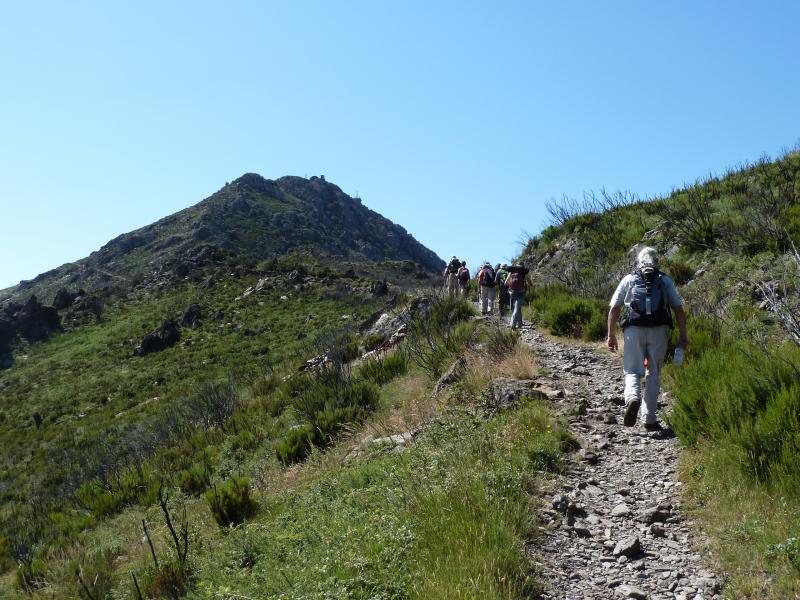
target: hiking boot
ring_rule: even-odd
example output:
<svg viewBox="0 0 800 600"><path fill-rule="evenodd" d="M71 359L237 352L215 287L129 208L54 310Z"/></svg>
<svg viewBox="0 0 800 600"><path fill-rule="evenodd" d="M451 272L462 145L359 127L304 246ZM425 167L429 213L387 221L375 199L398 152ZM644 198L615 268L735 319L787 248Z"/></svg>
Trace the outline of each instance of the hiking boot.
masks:
<svg viewBox="0 0 800 600"><path fill-rule="evenodd" d="M626 405L623 422L625 426L630 427L636 424L637 417L641 402L640 400L633 400Z"/></svg>
<svg viewBox="0 0 800 600"><path fill-rule="evenodd" d="M644 429L649 432L658 432L663 431L663 429L662 425L658 422L655 422L651 423L645 423L644 425Z"/></svg>

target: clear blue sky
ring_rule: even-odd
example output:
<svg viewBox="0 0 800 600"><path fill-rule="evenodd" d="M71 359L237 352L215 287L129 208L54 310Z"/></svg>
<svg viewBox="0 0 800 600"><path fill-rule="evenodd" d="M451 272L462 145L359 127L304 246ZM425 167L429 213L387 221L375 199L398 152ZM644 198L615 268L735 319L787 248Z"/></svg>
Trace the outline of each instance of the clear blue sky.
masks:
<svg viewBox="0 0 800 600"><path fill-rule="evenodd" d="M774 156L800 139L799 82L796 57L800 4L791 2L508 2L364 0L332 2L2 2L0 22L0 288L90 253L109 239L195 203L246 171L269 177L322 174L378 212L399 223L445 259L455 252L473 264L486 257L494 262L515 254L522 229L536 234L545 222L545 200L599 188L630 190L645 197L765 154Z"/></svg>

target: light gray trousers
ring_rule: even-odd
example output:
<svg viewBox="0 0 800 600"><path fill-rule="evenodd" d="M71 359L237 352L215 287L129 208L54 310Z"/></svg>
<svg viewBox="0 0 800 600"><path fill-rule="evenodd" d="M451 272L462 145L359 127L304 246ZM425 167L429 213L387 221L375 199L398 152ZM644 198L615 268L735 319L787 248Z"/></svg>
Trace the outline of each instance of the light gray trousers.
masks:
<svg viewBox="0 0 800 600"><path fill-rule="evenodd" d="M492 314L494 311L495 287L480 286L481 290L481 314Z"/></svg>
<svg viewBox="0 0 800 600"><path fill-rule="evenodd" d="M670 329L667 325L652 327L628 326L624 331L624 352L623 365L625 376L625 389L624 393L626 405L635 399L641 400L641 380L645 375L644 358L648 359L648 370L644 394L644 402L646 410L641 412L646 423L655 423L657 419L657 403L660 390L660 374L666 353Z"/></svg>

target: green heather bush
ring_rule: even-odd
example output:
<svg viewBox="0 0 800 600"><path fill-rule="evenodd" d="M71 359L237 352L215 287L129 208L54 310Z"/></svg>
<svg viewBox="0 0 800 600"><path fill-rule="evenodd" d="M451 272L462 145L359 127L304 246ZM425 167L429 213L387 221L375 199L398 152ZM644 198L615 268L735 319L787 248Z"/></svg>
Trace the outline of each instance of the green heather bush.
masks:
<svg viewBox="0 0 800 600"><path fill-rule="evenodd" d="M489 327L484 331L483 338L484 336L486 350L490 357L496 360L500 360L513 351L517 344L520 336L519 331L493 327Z"/></svg>
<svg viewBox="0 0 800 600"><path fill-rule="evenodd" d="M384 385L398 376L406 372L408 364L408 360L406 354L401 349L391 353L368 359L359 368L359 377L377 385Z"/></svg>
<svg viewBox="0 0 800 600"><path fill-rule="evenodd" d="M669 275L676 285L684 285L690 281L694 276L695 270L686 263L675 260L673 260L662 266L661 270Z"/></svg>
<svg viewBox="0 0 800 600"><path fill-rule="evenodd" d="M313 433L311 425L307 424L306 425L295 427L288 430L284 438L276 443L276 454L281 463L288 465L304 460L308 455L313 445Z"/></svg>
<svg viewBox="0 0 800 600"><path fill-rule="evenodd" d="M691 445L704 438L727 444L743 455L742 469L749 476L762 483L777 483L800 492L800 348L786 344L768 354L742 343L728 343L705 352L698 360L687 362L678 378L674 391L677 401L669 420L683 441Z"/></svg>
<svg viewBox="0 0 800 600"><path fill-rule="evenodd" d="M205 493L205 497L216 523L222 527L240 524L253 515L257 509L257 504L251 495L250 478L232 475L230 479L220 485L215 485Z"/></svg>
<svg viewBox="0 0 800 600"><path fill-rule="evenodd" d="M280 383L279 377L274 373L270 371L266 371L258 374L251 384L251 390L254 397L261 398L270 396L278 387Z"/></svg>
<svg viewBox="0 0 800 600"><path fill-rule="evenodd" d="M386 340L386 336L380 333L376 333L365 336L362 343L365 351L369 352L381 346Z"/></svg>
<svg viewBox="0 0 800 600"><path fill-rule="evenodd" d="M438 377L456 352L460 351L472 336L474 328L472 323L465 323L474 313L471 304L464 299L442 295L432 297L428 308L419 315L410 323L405 348L411 361L415 363L431 377Z"/></svg>
<svg viewBox="0 0 800 600"><path fill-rule="evenodd" d="M553 335L566 337L581 338L587 341L595 341L605 338L607 331L607 306L603 301L592 299L578 298L573 296L562 287L548 286L537 289L533 294L533 308L541 321L550 331Z"/></svg>

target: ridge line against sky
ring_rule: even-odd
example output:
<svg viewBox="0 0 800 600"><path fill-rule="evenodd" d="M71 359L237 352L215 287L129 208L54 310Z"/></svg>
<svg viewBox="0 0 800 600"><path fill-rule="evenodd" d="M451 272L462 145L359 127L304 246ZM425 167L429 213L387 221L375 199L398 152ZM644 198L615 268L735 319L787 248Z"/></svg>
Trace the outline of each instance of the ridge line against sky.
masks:
<svg viewBox="0 0 800 600"><path fill-rule="evenodd" d="M0 26L0 64L5 90L0 96L0 289L86 255L111 239L193 205L247 171L268 177L320 174L398 224L445 259L456 253L474 266L485 258L494 262L516 255L522 231L537 233L546 221L545 201L563 194L578 198L585 190L629 190L641 197L659 196L688 181L791 148L800 137L796 105L800 84L794 73L795 31L800 5L780 2L677 2L666 5L628 1L605 4L590 2L406 2L231 2L224 6L206 2L142 3L112 6L98 2L6 4Z"/></svg>

